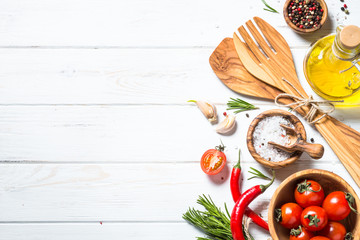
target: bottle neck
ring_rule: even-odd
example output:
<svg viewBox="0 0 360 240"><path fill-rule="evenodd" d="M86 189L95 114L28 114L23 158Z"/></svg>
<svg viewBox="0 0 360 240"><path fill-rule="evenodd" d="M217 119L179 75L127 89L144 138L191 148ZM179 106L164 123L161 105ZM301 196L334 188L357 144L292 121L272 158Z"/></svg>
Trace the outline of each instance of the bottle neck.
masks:
<svg viewBox="0 0 360 240"><path fill-rule="evenodd" d="M347 61L351 61L355 59L359 58L360 50L360 46L353 48L346 48L342 43L340 39L340 34L343 28L343 26L338 26L340 27L337 27L335 39L332 46L332 51L335 56L341 60Z"/></svg>

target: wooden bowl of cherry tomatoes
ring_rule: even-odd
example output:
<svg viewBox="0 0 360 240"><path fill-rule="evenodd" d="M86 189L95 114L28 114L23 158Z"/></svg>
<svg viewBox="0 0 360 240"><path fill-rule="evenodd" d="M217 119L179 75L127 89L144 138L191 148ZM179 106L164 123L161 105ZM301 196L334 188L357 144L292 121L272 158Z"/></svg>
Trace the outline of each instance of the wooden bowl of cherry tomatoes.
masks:
<svg viewBox="0 0 360 240"><path fill-rule="evenodd" d="M337 175L328 171L315 169L309 169L295 173L284 180L277 189L272 198L269 206L268 221L270 233L273 240L345 240L350 239L351 234L355 239L359 239L360 233L360 214L355 213L360 211L360 200L350 185L343 179Z"/></svg>

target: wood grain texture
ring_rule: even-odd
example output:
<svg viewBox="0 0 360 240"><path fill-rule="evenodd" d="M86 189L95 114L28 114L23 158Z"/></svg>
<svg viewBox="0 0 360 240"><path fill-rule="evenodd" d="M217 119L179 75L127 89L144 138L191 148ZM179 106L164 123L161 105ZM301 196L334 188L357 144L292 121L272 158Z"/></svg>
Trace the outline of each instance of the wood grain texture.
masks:
<svg viewBox="0 0 360 240"><path fill-rule="evenodd" d="M3 164L0 170L0 209L2 213L0 217L0 222L4 223L9 222L16 223L31 222L35 223L58 222L121 222L182 222L182 214L191 206L198 207L196 201L199 194L209 194L220 207L225 201L231 210L234 204L230 193L229 182L229 174L233 165L237 160L236 156L239 151L234 149L229 152L229 162L224 172L213 177L209 177L202 172L198 162L190 163L180 163L156 164L152 163L136 164L131 163L121 164ZM277 170L275 183L250 206L267 220L267 210L270 199L278 185L291 174L303 169L318 168L334 171L348 182L351 186L356 186L342 165L335 160L322 163L317 161L306 162L299 160L286 168ZM242 164L243 172L242 190L247 189L256 184L263 184L264 181L256 179L250 181L246 180L251 175L247 172L250 166L271 174L267 170L253 160L250 162Z"/></svg>
<svg viewBox="0 0 360 240"><path fill-rule="evenodd" d="M0 39L0 46L43 46L47 47L60 46L100 48L105 47L161 47L184 46L209 47L214 48L225 37L230 37L235 28L244 20L256 15L261 16L274 26L280 29L282 35L287 37L292 46L301 46L306 47L316 39L333 31L337 22L340 22L344 15L336 16L341 12L339 3L335 0L328 2L331 20L316 34L304 38L300 37L287 26L281 14L274 14L263 10L264 6L260 0L246 3L234 0L227 0L225 5L214 1L199 0L195 3L190 0L175 1L171 3L165 0L158 0L152 4L144 0L127 1L105 0L91 0L65 1L57 0L50 3L45 0L36 1L16 0L3 0L0 12L2 19L0 26L0 36L7 36ZM353 6L351 10L351 16L347 21L359 22L360 10ZM281 12L283 1L273 1L271 6ZM348 0L348 5L356 6L356 0ZM138 37L140 33L146 36L146 41Z"/></svg>
<svg viewBox="0 0 360 240"><path fill-rule="evenodd" d="M244 67L237 55L234 44L231 38L226 38L219 44L210 57L210 65L217 76L226 86L234 91L243 95L247 95L260 98L264 98L269 100L273 100L280 94L284 92L263 82L249 73ZM356 148L360 147L360 133L333 117L328 118L348 137L352 139L351 144ZM278 45L279 52L282 56L291 60L293 59L289 48L282 48ZM288 104L294 102L288 98L282 98L278 101L283 104ZM301 109L296 109L301 115L305 115L305 112ZM261 28L265 31L266 27L264 24ZM261 25L262 21L257 23ZM280 43L274 42L274 45Z"/></svg>
<svg viewBox="0 0 360 240"><path fill-rule="evenodd" d="M230 150L243 145L244 150L244 161L251 161L251 157L246 149L246 136L249 125L255 116L266 110L273 109L273 105L261 105L259 109L247 112L249 117L244 113L238 114L236 118L237 125L235 134L225 136L221 136L215 132L215 127L210 124L194 104L189 103L183 106L165 105L94 106L0 106L0 127L1 131L0 142L3 149L0 153L0 161L25 162L110 162L191 162L198 161L204 151L219 144L220 138ZM303 122L309 139L313 138L317 143L324 145L326 150L323 159L318 160L325 162L329 159L336 159L336 157L320 134L305 122ZM360 128L357 118L345 121L356 129ZM224 117L220 114L227 110L225 105L217 105L220 122ZM177 154L179 148L186 149L187 155ZM301 159L312 161L305 153Z"/></svg>
<svg viewBox="0 0 360 240"><path fill-rule="evenodd" d="M11 224L0 224L0 229L1 233L0 239L23 240L46 240L50 239L55 240L61 240L65 239L70 240L77 240L81 239L96 240L106 239L107 240L130 239L164 240L168 240L170 235L172 239L197 239L194 237L204 237L204 235L195 228L184 222L165 222L161 223L157 222L141 222L117 223L102 221L102 225L100 222L88 223L41 223ZM252 234L255 239L261 239L270 236L267 233L256 230L258 226L251 224Z"/></svg>
<svg viewBox="0 0 360 240"><path fill-rule="evenodd" d="M190 98L207 99L217 103L219 114L226 110L225 104L229 97L240 97L220 83L208 64L209 56L220 41L231 34L236 27L254 15L261 16L278 29L290 44L297 71L302 74L302 62L306 48L318 38L333 32L335 27L344 17L337 0L327 0L329 8L329 20L324 27L313 35L301 37L288 28L281 15L265 12L261 1L246 2L235 0L218 1L162 0L153 1L83 0L72 1L68 0L2 0L0 11L0 159L0 240L94 239L194 239L202 234L181 219L181 215L190 205L195 207L198 194L210 194L218 205L226 202L232 206L228 183L228 171L236 161L239 146L242 150L244 180L248 177L247 170L251 166L265 170L252 159L246 148L245 139L247 128L253 118L262 111L275 107L272 103L243 96L241 98L257 105L261 109L237 116L237 131L232 136L220 136L227 146L228 170L216 178L209 178L201 172L198 161L204 150L219 144L219 136L194 105L185 103ZM315 168L334 170L352 185L356 186L325 141L318 132L305 123L308 137L325 145L325 157L315 162L305 154L295 163L284 170L279 170L276 183L250 207L266 217L269 200L277 185L290 174L302 169ZM360 129L359 116L360 108L338 109L333 115L356 129ZM352 13L346 21L360 22L360 11L357 0L346 0ZM268 234L253 225L250 230L256 239L267 239ZM300 80L307 92L313 94L304 77L300 73ZM262 181L245 181L242 186L243 190ZM280 11L284 0L271 2L273 7Z"/></svg>
<svg viewBox="0 0 360 240"><path fill-rule="evenodd" d="M307 138L305 129L303 125L299 119L294 115L285 110L275 109L271 109L263 112L254 118L249 127L246 138L247 142L247 146L252 157L261 164L265 166L270 168L275 169L283 168L293 163L299 159L303 152L299 151L294 152L291 157L283 161L279 162L270 161L260 156L256 151L254 146L253 135L255 129L259 122L268 117L277 116L281 116L285 118L290 122L291 122L302 138L306 140Z"/></svg>
<svg viewBox="0 0 360 240"><path fill-rule="evenodd" d="M247 71L238 57L235 48L232 38L225 38L217 47L211 55L209 61L210 65L217 76L224 84L232 90L243 95L268 99L268 100L272 100L278 95L282 92L277 89L272 87L256 78Z"/></svg>
<svg viewBox="0 0 360 240"><path fill-rule="evenodd" d="M280 55L270 54L265 55L260 51L259 46L252 39L243 26L238 29L245 42L244 44L234 32L234 44L239 57L248 71L256 77L272 86L279 88L286 93L300 97L309 98L305 91L301 86L296 73L292 66L294 66L292 58L285 58ZM315 123L315 126L322 135L327 141L356 182L360 187L360 150L349 146L347 135L342 132L327 116L320 121ZM279 43L281 49L290 49L284 38L270 25L260 18L254 17L255 22L259 22L266 27L267 31L262 31L266 38ZM258 31L254 27L251 34L255 39L263 37L253 33ZM310 110L308 106L302 106L303 111L307 113ZM313 120L318 118L323 114L318 111ZM257 40L258 44L262 41ZM272 47L276 50L279 48ZM265 43L268 49L268 44ZM285 78L287 82L283 81Z"/></svg>

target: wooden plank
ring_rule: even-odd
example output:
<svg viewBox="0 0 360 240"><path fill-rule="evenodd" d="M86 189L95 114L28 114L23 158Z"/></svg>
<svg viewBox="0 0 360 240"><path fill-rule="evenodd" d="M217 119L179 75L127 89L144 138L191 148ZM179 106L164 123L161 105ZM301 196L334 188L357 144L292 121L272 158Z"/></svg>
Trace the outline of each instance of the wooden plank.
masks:
<svg viewBox="0 0 360 240"><path fill-rule="evenodd" d="M51 224L47 223L43 224L0 224L1 239L22 240L45 240L49 239L56 240L64 240L62 239L73 240L83 239L92 240L105 239L109 240L128 239L166 240L170 239L191 239L195 240L196 235L200 237L204 235L199 231L185 222L177 223L138 223L134 222L130 223L116 223L102 222L102 224L98 223L72 223L68 224L64 223L60 224ZM251 232L256 239L264 239L270 235L261 230L260 230L255 226L251 226Z"/></svg>
<svg viewBox="0 0 360 240"><path fill-rule="evenodd" d="M210 67L208 62L212 49L100 49L96 50L82 49L0 49L0 104L24 104L28 105L35 104L140 104L148 103L163 104L183 104L190 99L208 99L214 102L225 104L229 98L239 96L221 83ZM302 62L306 49L293 49L293 53L300 80L305 89L309 94L316 95L305 80L302 69ZM265 103L270 103L242 96L241 98L256 104Z"/></svg>
<svg viewBox="0 0 360 240"><path fill-rule="evenodd" d="M248 112L249 118L243 113L237 116L237 129L234 135L222 136L216 133L213 127L192 102L185 106L165 105L114 106L0 106L0 144L3 148L0 152L0 161L35 161L58 162L191 162L198 161L204 151L219 144L221 138L228 147L229 155L234 151L235 159L238 146L242 146L246 159L252 159L246 148L246 136L249 125L253 118L261 112L275 107L263 105L260 109ZM317 142L325 146L325 156L319 161L338 160L323 138L308 124L304 123L307 131L308 139L312 138ZM352 115L347 113L342 116L347 116L345 122L350 124L355 129L360 130L360 126L357 118L360 108L348 110ZM223 105L218 105L219 119L223 119L222 113L227 108ZM313 161L305 154L300 158L306 161Z"/></svg>
<svg viewBox="0 0 360 240"><path fill-rule="evenodd" d="M0 224L0 229L2 233L0 239L24 240L45 240L49 239L56 240L61 240L65 239L70 240L86 239L90 240L101 239L113 240L124 239L135 239L166 240L175 233L177 238L182 239L195 239L195 236L203 236L197 230L185 223L111 223L103 222L102 225L98 222L97 223L85 224Z"/></svg>
<svg viewBox="0 0 360 240"><path fill-rule="evenodd" d="M49 2L45 0L38 1L18 0L20 1L4 0L0 12L1 21L0 28L0 46L58 46L91 47L117 46L124 47L139 46L143 47L198 46L208 46L215 47L222 38L231 36L235 29L253 16L260 16L275 26L286 38L292 46L306 46L312 41L333 31L338 22L342 22L345 15L340 9L340 4L335 0L328 0L330 19L322 31L301 38L286 25L281 14L275 14L264 11L262 1L253 1L245 2L234 0L229 0L222 4L217 1L210 1L202 0L195 3L190 0L181 0L173 1L159 0L154 3L144 0L128 1L104 0L80 1L60 0ZM350 4L355 5L356 0L348 0L348 4L351 9L351 14L345 22L349 20L356 23L360 20L360 10ZM282 2L272 1L270 5L282 12Z"/></svg>
<svg viewBox="0 0 360 240"><path fill-rule="evenodd" d="M225 201L231 210L233 205L229 187L229 174L235 159L232 160L221 174L210 178L202 172L198 163L144 164L2 164L0 170L0 222L36 222L91 221L97 223L101 221L142 222L158 221L163 222L183 222L181 217L190 205L196 207L196 200L199 194L210 194L215 202L221 206ZM324 164L316 161L309 163L300 162L278 171L275 185L258 198L251 206L266 218L266 210L270 199L278 184L291 174L303 169L318 168L334 171L348 181L351 186L356 186L341 164L328 161ZM250 176L247 172L250 166L265 170L254 162L243 164L243 180ZM263 183L265 181L255 179L250 181L244 180L242 188L246 189L256 184Z"/></svg>

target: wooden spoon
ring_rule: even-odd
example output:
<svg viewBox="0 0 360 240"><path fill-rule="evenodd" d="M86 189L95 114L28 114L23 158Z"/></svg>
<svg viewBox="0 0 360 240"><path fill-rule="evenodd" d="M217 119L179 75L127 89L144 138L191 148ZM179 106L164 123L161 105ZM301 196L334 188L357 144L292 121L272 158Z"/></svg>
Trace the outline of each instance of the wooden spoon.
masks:
<svg viewBox="0 0 360 240"><path fill-rule="evenodd" d="M311 157L315 159L319 159L323 156L324 152L324 147L320 144L312 144L307 142L303 140L300 134L296 132L296 130L288 126L281 124L280 125L281 127L286 130L287 135L289 138L290 142L287 144L283 145L276 143L272 141L268 142L268 144L272 145L282 150L287 152L292 153L296 151L300 151L308 153Z"/></svg>

